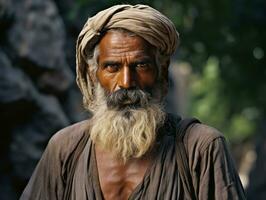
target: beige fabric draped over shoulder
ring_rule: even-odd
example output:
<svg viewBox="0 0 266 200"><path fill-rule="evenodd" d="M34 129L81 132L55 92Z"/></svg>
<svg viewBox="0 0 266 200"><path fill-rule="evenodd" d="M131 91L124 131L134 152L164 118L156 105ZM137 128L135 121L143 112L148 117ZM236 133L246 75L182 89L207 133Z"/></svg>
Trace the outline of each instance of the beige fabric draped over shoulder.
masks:
<svg viewBox="0 0 266 200"><path fill-rule="evenodd" d="M96 45L102 37L105 32L110 29L124 29L134 33L143 38L148 42L159 50L162 58L168 59L174 52L178 44L179 35L178 34L173 23L165 16L158 11L146 5L117 5L100 12L93 17L89 18L78 37L76 49L76 59L77 81L84 98L84 104L89 110L93 106L95 77L93 73L90 72L91 68L86 61L90 56Z"/></svg>

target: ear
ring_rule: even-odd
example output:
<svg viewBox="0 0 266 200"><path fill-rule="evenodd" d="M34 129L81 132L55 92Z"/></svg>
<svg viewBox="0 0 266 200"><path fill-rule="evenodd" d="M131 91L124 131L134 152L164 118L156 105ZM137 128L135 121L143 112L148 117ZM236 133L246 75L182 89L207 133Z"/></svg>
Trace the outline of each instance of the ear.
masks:
<svg viewBox="0 0 266 200"><path fill-rule="evenodd" d="M170 62L170 58L169 58L162 64L161 68L162 67L161 71L162 77L162 84L163 96L166 96L168 91L168 81L169 79L168 74L168 70Z"/></svg>

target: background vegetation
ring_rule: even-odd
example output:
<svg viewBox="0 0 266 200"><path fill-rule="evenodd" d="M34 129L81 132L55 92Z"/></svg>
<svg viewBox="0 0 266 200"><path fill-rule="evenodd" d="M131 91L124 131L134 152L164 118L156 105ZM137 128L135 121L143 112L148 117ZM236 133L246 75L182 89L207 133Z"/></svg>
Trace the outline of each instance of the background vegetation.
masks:
<svg viewBox="0 0 266 200"><path fill-rule="evenodd" d="M235 141L243 140L250 137L256 133L256 129L265 118L266 102L266 84L265 80L266 74L265 62L266 32L265 24L266 20L266 2L263 0L216 0L218 1L204 0L199 1L193 0L149 0L137 1L122 2L134 4L141 3L151 5L165 14L174 22L181 37L180 47L175 56L180 62L184 61L189 63L193 69L193 73L191 80L190 105L188 111L188 115L194 115L223 131L230 140ZM76 18L83 16L84 22L88 15L92 15L99 11L115 4L121 3L121 1L113 0L103 0L99 1L93 0L78 0L71 12L66 13L68 23L74 22Z"/></svg>
<svg viewBox="0 0 266 200"><path fill-rule="evenodd" d="M0 199L17 199L26 184L50 137L58 130L68 125L81 120L87 116L81 107L81 98L75 84L75 43L77 36L88 17L92 16L101 10L116 4L126 3L135 4L140 3L149 5L159 10L171 19L176 26L181 38L179 48L173 57L172 68L186 68L188 74L184 91L177 96L176 101L185 101L183 108L179 108L185 116L195 116L203 122L215 127L223 132L230 142L239 170L248 192L249 199L266 199L266 100L266 68L265 64L266 38L266 0L155 0L132 1L106 0L29 0L25 1L9 0L0 0L0 118L1 124L0 137ZM173 82L177 82L173 76Z"/></svg>
<svg viewBox="0 0 266 200"><path fill-rule="evenodd" d="M173 59L180 63L184 63L192 69L188 82L188 90L187 107L185 115L198 117L201 121L211 125L222 131L228 139L231 144L240 172L242 168L244 174L242 179L246 187L248 184L247 178L251 168L252 168L248 193L249 199L264 199L266 194L262 188L266 188L266 184L264 180L266 175L266 164L264 160L266 141L266 69L265 61L266 39L266 1L262 0L218 0L214 1L210 0L163 0L147 0L143 1L131 1L123 2L132 4L141 3L150 5L167 15L174 23L181 37L180 46ZM79 16L84 7L89 8L92 15L100 10L121 2L116 0L102 1L99 4L94 1L79 0L76 8L68 16L69 22ZM255 178L258 174L261 178Z"/></svg>

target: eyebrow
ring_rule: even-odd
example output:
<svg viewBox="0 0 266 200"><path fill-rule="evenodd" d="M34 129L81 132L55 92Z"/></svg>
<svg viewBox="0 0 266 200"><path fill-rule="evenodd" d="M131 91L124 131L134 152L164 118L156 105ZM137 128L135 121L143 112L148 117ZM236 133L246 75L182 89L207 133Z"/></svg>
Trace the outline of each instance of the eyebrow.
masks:
<svg viewBox="0 0 266 200"><path fill-rule="evenodd" d="M107 61L109 60L105 61L101 64L102 66L115 65L121 65L121 62L117 61Z"/></svg>
<svg viewBox="0 0 266 200"><path fill-rule="evenodd" d="M152 59L148 57L142 57L144 58L137 59L137 60L130 63L128 64L131 66L133 66L139 64L145 63L149 64L152 63ZM102 66L104 67L110 65L116 65L120 66L121 64L121 62L119 61L109 60L105 60L107 61L103 61L101 65Z"/></svg>
<svg viewBox="0 0 266 200"><path fill-rule="evenodd" d="M151 64L152 62L153 61L149 58L143 58L145 59L140 59L136 61L131 62L130 65L135 66L133 65L144 64Z"/></svg>
<svg viewBox="0 0 266 200"><path fill-rule="evenodd" d="M145 63L151 63L152 61L152 59L147 57L145 58L140 59L137 61L131 62L136 64Z"/></svg>

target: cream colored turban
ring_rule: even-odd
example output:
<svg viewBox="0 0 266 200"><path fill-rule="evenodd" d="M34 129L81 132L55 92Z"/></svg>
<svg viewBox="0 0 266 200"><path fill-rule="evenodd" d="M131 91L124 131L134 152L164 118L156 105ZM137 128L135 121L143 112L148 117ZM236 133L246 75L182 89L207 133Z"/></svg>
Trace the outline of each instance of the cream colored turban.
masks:
<svg viewBox="0 0 266 200"><path fill-rule="evenodd" d="M84 100L84 104L89 110L92 105L93 107L94 93L94 86L95 74L90 74L89 71L90 66L86 62L88 56L94 49L96 44L99 43L103 33L110 29L120 28L125 29L138 35L143 38L158 49L162 56L169 58L175 50L177 46L179 37L174 25L169 19L158 11L146 5L116 5L100 12L88 19L78 37L76 49L76 61L77 79L77 83L81 90Z"/></svg>

